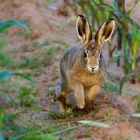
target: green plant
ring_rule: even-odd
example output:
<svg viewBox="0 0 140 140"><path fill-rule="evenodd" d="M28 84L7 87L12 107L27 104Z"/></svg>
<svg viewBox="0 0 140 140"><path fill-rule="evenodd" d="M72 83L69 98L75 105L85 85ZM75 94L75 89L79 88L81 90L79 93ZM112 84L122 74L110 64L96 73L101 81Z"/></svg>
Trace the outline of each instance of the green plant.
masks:
<svg viewBox="0 0 140 140"><path fill-rule="evenodd" d="M30 56L23 58L25 59L16 66L18 68L22 68L27 67L31 69L37 69L42 67L49 66L53 64L52 56L54 53L54 49L50 49L47 51L42 53L36 54L31 57L28 57Z"/></svg>
<svg viewBox="0 0 140 140"><path fill-rule="evenodd" d="M134 95L136 96L132 96L134 97L132 98L134 102L135 107L135 111L138 112L140 112L140 95Z"/></svg>
<svg viewBox="0 0 140 140"><path fill-rule="evenodd" d="M27 131L24 133L20 134L15 137L17 139L21 139L21 140L25 138L25 139L27 138L31 138L30 136L36 136L32 138L34 138L34 139L39 138L37 139L41 138L41 136L47 140L47 137L50 136L51 138L55 138L60 139L60 134L77 129L84 126L88 126L106 128L110 127L109 125L101 122L89 120L82 120L77 122L80 124L76 125L75 123L62 123L61 125L59 124L55 124L57 123L52 124L39 128L36 130L31 131Z"/></svg>
<svg viewBox="0 0 140 140"><path fill-rule="evenodd" d="M26 132L26 128L22 126L18 125L14 122L14 120L19 114L18 106L20 105L23 106L31 106L35 101L36 103L37 99L35 96L36 93L38 93L38 89L34 87L30 87L23 85L25 86L20 86L19 93L19 99L10 98L13 96L11 95L7 97L9 98L6 98L6 103L9 99L9 102L8 103L12 102L13 103L9 105L15 106L16 110L17 111L13 110L12 112L9 111L7 112L6 108L2 107L0 107L0 139L3 140L7 139L14 140L16 135L18 135ZM0 74L0 82L5 85L5 88L3 85L0 90L3 91L0 93L10 93L9 90L14 88L18 86L12 85L9 88L7 85L9 85L11 81L5 80L9 78L9 77L18 76L22 77L30 81L35 82L35 80L31 75L30 73L22 72L15 72L13 65L13 58L10 52L5 49L5 44L6 46L7 42L5 39L1 38L0 41L0 65L1 69ZM16 20L10 20L8 21L4 21L0 22L0 33L3 33L7 31L10 26L17 25L21 27L26 29L30 29L30 28L27 24L22 21ZM12 72L11 70L4 70L5 68L7 69L12 68ZM47 135L48 139L50 139L49 135L48 137ZM6 84L6 83L7 82L9 83L6 85ZM7 89L3 89L6 88L7 87Z"/></svg>
<svg viewBox="0 0 140 140"><path fill-rule="evenodd" d="M54 124L47 125L42 127L43 126L39 127L41 126L30 126L26 128L25 127L25 131L23 133L19 134L14 137L15 138L21 140L19 139L23 140L27 138L28 139L33 139L31 138L36 139L40 139L47 140L52 139L56 140L54 138L58 139L60 137L58 136L53 136L52 134L56 132L58 132L63 128L65 127L65 124L62 125L54 123Z"/></svg>
<svg viewBox="0 0 140 140"><path fill-rule="evenodd" d="M26 79L27 80L34 82L36 81L35 78L32 77L29 73L19 72L13 72L6 70L5 71L1 71L0 74L0 81L3 80L4 80L9 77L12 76L20 76Z"/></svg>
<svg viewBox="0 0 140 140"><path fill-rule="evenodd" d="M28 68L33 69L37 68L40 63L42 63L43 56L39 54L37 55L35 55L30 58L31 57L24 57L26 58L22 61L24 62L21 62L18 66L19 68L30 67Z"/></svg>
<svg viewBox="0 0 140 140"><path fill-rule="evenodd" d="M5 45L6 45L6 40L2 39L0 39L0 67L7 68L7 67L9 68L12 64L13 63L12 56L11 57L10 53L4 51L2 47ZM17 25L21 27L26 29L30 29L30 27L25 22L18 20L10 20L6 21L1 21L0 24L0 33L1 33L5 32L8 28L15 25L17 26Z"/></svg>
<svg viewBox="0 0 140 140"><path fill-rule="evenodd" d="M64 119L64 118L76 116L85 114L87 112L83 111L73 111L69 108L67 108L67 110L65 112L61 113L61 114L53 111L49 111L48 113L49 117L55 120L56 119Z"/></svg>
<svg viewBox="0 0 140 140"><path fill-rule="evenodd" d="M112 140L133 140L131 138L122 136L117 136Z"/></svg>
<svg viewBox="0 0 140 140"><path fill-rule="evenodd" d="M20 105L23 106L30 106L37 101L37 97L36 99L35 94L39 93L38 92L38 89L33 87L23 86L21 86L19 90L19 95Z"/></svg>
<svg viewBox="0 0 140 140"><path fill-rule="evenodd" d="M3 128L3 124L4 112L2 108L0 108L0 132L1 132Z"/></svg>
<svg viewBox="0 0 140 140"><path fill-rule="evenodd" d="M136 69L138 65L138 64L140 61L138 58L139 58L137 55L139 44L140 46L140 37L139 39L140 34L140 30L138 30L135 26L131 26L130 32L132 35L132 39L130 43L131 43L129 47L130 49L131 60L131 64L132 78L132 82L135 83L136 77L135 77L137 73L136 74Z"/></svg>
<svg viewBox="0 0 140 140"><path fill-rule="evenodd" d="M1 47L0 52L0 67L6 68L10 68L12 65L13 61L12 57L10 53L4 52L4 51Z"/></svg>
<svg viewBox="0 0 140 140"><path fill-rule="evenodd" d="M7 42L5 39L1 38L0 39L0 48L4 48L2 47L4 46L8 43Z"/></svg>
<svg viewBox="0 0 140 140"><path fill-rule="evenodd" d="M26 29L32 29L28 26L29 25L24 22L20 20L8 20L6 21L1 21L0 24L0 31L1 33L7 30L9 27L14 26L19 26Z"/></svg>
<svg viewBox="0 0 140 140"><path fill-rule="evenodd" d="M1 136L5 139L6 138L10 138L13 134L18 133L16 132L21 133L22 132L23 134L24 129L23 131L22 127L19 126L13 121L15 117L16 118L19 114L19 112L18 111L14 111L9 113L5 113L4 109L1 109L0 107L1 112L0 110L0 116L2 116L0 119L0 121L2 125L0 127L0 131L1 131L3 135ZM4 136L3 131L7 133L9 135L5 135ZM12 134L10 133L8 132L12 132Z"/></svg>
<svg viewBox="0 0 140 140"><path fill-rule="evenodd" d="M55 48L49 47L47 53L49 55L54 55L56 51Z"/></svg>
<svg viewBox="0 0 140 140"><path fill-rule="evenodd" d="M118 86L116 86L116 84L112 82L108 82L104 81L101 86L105 91L110 91L116 94L119 94L120 92L120 90Z"/></svg>
<svg viewBox="0 0 140 140"><path fill-rule="evenodd" d="M58 137L44 134L42 135L36 135L32 136L28 135L30 136L25 136L19 139L20 140L59 140L59 138Z"/></svg>

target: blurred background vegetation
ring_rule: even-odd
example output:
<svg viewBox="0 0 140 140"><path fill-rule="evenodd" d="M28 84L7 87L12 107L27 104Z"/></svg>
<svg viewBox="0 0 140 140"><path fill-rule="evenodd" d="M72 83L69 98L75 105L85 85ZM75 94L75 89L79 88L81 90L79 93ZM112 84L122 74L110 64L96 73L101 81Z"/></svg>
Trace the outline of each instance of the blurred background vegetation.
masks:
<svg viewBox="0 0 140 140"><path fill-rule="evenodd" d="M21 17L19 20L9 18L8 20L0 21L0 98L0 140L19 140L17 139L28 140L32 139L35 140L53 140L62 138L60 134L66 129L66 131L72 130L81 127L81 123L78 125L74 123L66 123L60 124L53 122L46 126L42 126L43 121L50 118L57 119L56 115L48 108L48 100L46 101L47 107L38 105L45 98L51 99L53 95L52 87L54 83L58 79L59 63L62 54L67 51L70 44L65 39L54 36L51 40L44 38L42 42L35 39L38 37L37 33L41 30L41 26L45 29L46 26L39 25L33 21L33 25L35 29L38 28L35 32L31 24L26 20L23 21ZM104 0L64 0L60 5L56 2L52 0L47 0L42 4L41 2L37 5L43 5L47 10L48 6L52 10L56 9L58 18L64 16L65 18L62 24L59 20L52 23L52 20L44 21L50 30L52 29L51 23L56 28L60 28L60 31L64 34L62 26L65 26L68 17L72 22L76 19L76 15L81 14L85 15L91 24L93 32L94 33L101 24L108 19L113 18L118 22L112 38L106 46L108 56L107 67L109 68L114 64L122 70L123 74L117 77L113 76L112 72L108 72L108 76L110 80L106 81L103 85L103 88L107 91L113 92L119 95L123 94L122 89L128 83L140 85L140 24L134 19L132 17L133 12L140 1L138 0L133 0L130 8L126 8L126 0L112 0L110 4ZM22 36L25 40L28 39L27 44L22 44L23 47L16 49L8 48L9 40L7 40L6 36L9 32L10 28L14 30L13 26L18 26L18 36ZM134 95L132 98L135 104L135 111L139 113L140 111L140 95ZM62 119L78 115L85 114L85 112L67 112L58 117ZM38 121L34 123L32 121L27 123L33 116L30 112L34 113L34 111L41 112L38 111L46 111L46 114L36 116ZM22 2L14 2L10 4L16 9ZM99 124L94 122L92 126L107 127L105 124ZM82 125L88 125L92 122L82 122ZM122 140L125 139L118 136L114 140ZM17 53L21 55L19 61L16 57ZM0 6L5 2L0 1ZM42 97L38 96L42 96L41 92L46 95ZM110 119L110 113L106 117ZM53 17L48 14L49 19ZM71 37L65 34L64 37ZM33 9L29 5L28 9ZM72 28L76 27L72 23ZM54 31L49 31L52 35ZM26 115L23 118L22 113ZM20 120L22 124L25 120L25 123L21 125ZM3 98L3 94L7 98ZM20 119L16 118L20 115ZM70 137L67 139L74 139ZM41 20L40 18L35 20ZM47 86L43 84L47 83ZM28 107L28 113L26 112ZM54 81L51 83L47 82ZM42 121L40 126L40 121ZM39 10L43 13L43 11Z"/></svg>

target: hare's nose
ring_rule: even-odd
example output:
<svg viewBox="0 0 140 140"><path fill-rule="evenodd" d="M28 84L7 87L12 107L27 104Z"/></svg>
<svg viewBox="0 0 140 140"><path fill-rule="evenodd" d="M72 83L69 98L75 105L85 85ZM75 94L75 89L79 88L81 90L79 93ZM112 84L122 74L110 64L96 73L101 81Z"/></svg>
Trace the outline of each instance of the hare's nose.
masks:
<svg viewBox="0 0 140 140"><path fill-rule="evenodd" d="M90 67L93 72L95 69L95 67Z"/></svg>

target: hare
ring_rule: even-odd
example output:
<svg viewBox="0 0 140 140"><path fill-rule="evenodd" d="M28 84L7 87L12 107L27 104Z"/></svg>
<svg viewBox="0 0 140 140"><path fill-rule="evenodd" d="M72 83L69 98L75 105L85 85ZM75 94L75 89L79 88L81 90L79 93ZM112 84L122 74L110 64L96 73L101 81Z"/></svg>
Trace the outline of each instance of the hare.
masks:
<svg viewBox="0 0 140 140"><path fill-rule="evenodd" d="M67 100L66 96L69 92L73 91L77 107L82 110L85 106L85 103L88 103L94 99L94 98L100 91L101 90L100 85L103 80L105 72L105 67L103 58L102 54L103 44L109 39L112 34L115 27L115 20L111 19L101 25L95 35L94 40L92 36L91 26L83 15L79 15L77 18L76 23L76 29L78 36L80 39L82 43L83 44L75 47L74 47L67 52L62 58L60 64L61 81L57 84L55 89L56 93L56 98L60 103L60 111L62 112L64 111L66 106L67 106ZM87 94L83 93L87 90Z"/></svg>

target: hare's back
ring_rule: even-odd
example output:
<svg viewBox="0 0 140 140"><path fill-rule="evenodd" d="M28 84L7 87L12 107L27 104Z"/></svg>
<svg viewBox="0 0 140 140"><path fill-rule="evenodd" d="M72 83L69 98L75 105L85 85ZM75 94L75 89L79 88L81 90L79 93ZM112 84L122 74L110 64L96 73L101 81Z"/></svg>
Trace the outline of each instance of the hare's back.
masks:
<svg viewBox="0 0 140 140"><path fill-rule="evenodd" d="M77 62L79 59L83 51L83 48L80 46L76 46L72 48L62 57L60 64L60 69L62 69L66 71L68 71L72 69L75 63L77 63Z"/></svg>

